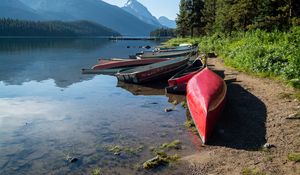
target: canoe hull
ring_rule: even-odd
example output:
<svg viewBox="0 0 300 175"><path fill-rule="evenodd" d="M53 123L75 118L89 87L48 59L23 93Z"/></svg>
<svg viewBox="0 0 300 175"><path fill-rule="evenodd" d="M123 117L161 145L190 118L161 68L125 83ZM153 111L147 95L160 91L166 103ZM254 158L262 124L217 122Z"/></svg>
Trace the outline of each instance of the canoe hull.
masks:
<svg viewBox="0 0 300 175"><path fill-rule="evenodd" d="M188 50L178 51L168 51L170 52L164 51L163 52L157 51L152 51L144 52L141 54L136 56L140 59L157 58L166 58L175 57L184 56L192 54L196 54L198 50L198 48L196 47Z"/></svg>
<svg viewBox="0 0 300 175"><path fill-rule="evenodd" d="M183 69L187 66L188 61L188 57L184 59L180 59L179 61L171 63L172 64L166 64L161 66L157 65L158 66L151 66L156 64L153 64L148 66L143 70L141 67L141 71L135 71L129 72L120 72L116 74L118 80L123 81L128 83L132 83L139 84L151 81L168 77L170 77L176 73L177 72ZM169 60L172 61L174 60Z"/></svg>
<svg viewBox="0 0 300 175"><path fill-rule="evenodd" d="M203 69L203 65L200 59L196 59L194 62L183 70L179 72L172 77L168 80L169 87L166 88L166 91L169 93L183 94L186 93L186 87L188 82L192 77L198 73Z"/></svg>
<svg viewBox="0 0 300 175"><path fill-rule="evenodd" d="M178 85L187 84L190 79L199 72L201 71L199 69L198 71L194 71L184 76L177 78L172 78L168 80L169 87L170 86L174 86Z"/></svg>
<svg viewBox="0 0 300 175"><path fill-rule="evenodd" d="M92 67L92 69L97 70L106 69L119 68L126 67L139 66L151 64L159 62L169 60L165 58L148 58L150 59L136 60L131 59L133 60L108 60L102 61L98 64Z"/></svg>
<svg viewBox="0 0 300 175"><path fill-rule="evenodd" d="M227 88L226 84L223 79L207 68L205 68L200 72L193 77L189 82L187 86L187 101L188 107L190 112L199 134L203 142L206 143L211 135L214 129L216 124L220 117L224 108L226 99Z"/></svg>

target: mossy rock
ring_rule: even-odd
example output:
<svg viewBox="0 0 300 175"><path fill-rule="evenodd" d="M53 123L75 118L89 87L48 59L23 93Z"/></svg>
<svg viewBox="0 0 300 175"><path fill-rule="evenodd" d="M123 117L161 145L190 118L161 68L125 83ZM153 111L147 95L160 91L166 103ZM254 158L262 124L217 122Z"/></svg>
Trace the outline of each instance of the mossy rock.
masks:
<svg viewBox="0 0 300 175"><path fill-rule="evenodd" d="M146 169L150 169L157 168L157 167L166 165L172 162L177 161L180 157L176 154L172 156L169 156L165 153L161 153L157 155L154 158L150 159L147 161L143 163L143 168Z"/></svg>
<svg viewBox="0 0 300 175"><path fill-rule="evenodd" d="M288 156L288 160L296 162L300 162L300 153L289 153Z"/></svg>
<svg viewBox="0 0 300 175"><path fill-rule="evenodd" d="M171 149L181 149L181 142L179 140L175 140L169 143L165 143L160 146L161 149L166 149L164 148Z"/></svg>

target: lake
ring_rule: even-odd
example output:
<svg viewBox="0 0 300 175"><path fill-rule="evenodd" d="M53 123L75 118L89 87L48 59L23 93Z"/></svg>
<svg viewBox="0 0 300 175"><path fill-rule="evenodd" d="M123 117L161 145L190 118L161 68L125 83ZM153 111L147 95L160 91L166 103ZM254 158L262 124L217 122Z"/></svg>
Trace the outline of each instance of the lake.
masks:
<svg viewBox="0 0 300 175"><path fill-rule="evenodd" d="M140 46L154 46L160 43L152 41L111 41L107 39L74 39L70 38L60 39L27 39L0 39L0 174L90 174L93 170L101 168L101 174L185 174L187 167L185 162L175 162L167 166L162 166L153 170L144 170L141 166L145 161L154 157L152 150L159 147L164 143L168 143L174 140L180 140L182 149L174 150L166 150L169 155L178 154L181 158L197 152L201 145L200 140L195 134L184 126L187 116L187 111L180 103L185 100L184 96L166 95L164 90L165 82L154 83L143 86L121 83L114 76L96 75L82 75L80 69L88 68L97 63L98 58L127 57L143 50ZM172 112L166 113L164 108L175 108Z"/></svg>

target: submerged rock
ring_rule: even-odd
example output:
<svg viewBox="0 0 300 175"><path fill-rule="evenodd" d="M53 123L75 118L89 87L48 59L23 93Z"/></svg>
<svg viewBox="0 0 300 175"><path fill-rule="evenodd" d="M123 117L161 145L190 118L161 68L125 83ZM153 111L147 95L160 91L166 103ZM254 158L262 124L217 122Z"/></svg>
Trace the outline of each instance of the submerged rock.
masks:
<svg viewBox="0 0 300 175"><path fill-rule="evenodd" d="M157 167L161 165L167 164L168 162L164 160L161 156L155 156L154 158L150 159L143 163L143 168L146 169L151 169Z"/></svg>
<svg viewBox="0 0 300 175"><path fill-rule="evenodd" d="M165 112L170 112L175 110L171 108L165 108Z"/></svg>
<svg viewBox="0 0 300 175"><path fill-rule="evenodd" d="M150 159L143 163L143 168L146 169L151 169L156 168L163 165L166 165L172 162L177 161L180 157L176 154L172 156L168 156L166 153L162 152L161 152L157 154L154 158Z"/></svg>

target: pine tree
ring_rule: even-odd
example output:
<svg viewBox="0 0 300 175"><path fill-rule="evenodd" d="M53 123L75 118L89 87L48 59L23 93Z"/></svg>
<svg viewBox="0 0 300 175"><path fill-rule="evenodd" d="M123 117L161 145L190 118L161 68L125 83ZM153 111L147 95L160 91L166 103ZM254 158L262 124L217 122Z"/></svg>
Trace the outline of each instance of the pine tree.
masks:
<svg viewBox="0 0 300 175"><path fill-rule="evenodd" d="M227 33L231 34L231 33L233 30L233 22L232 15L230 15L231 11L231 7L234 3L234 1L232 0L217 0L215 24L216 30L219 32Z"/></svg>
<svg viewBox="0 0 300 175"><path fill-rule="evenodd" d="M217 0L205 0L204 3L204 9L203 14L205 27L204 29L206 34L210 34L214 32L215 31L214 27L215 29L216 12L217 6Z"/></svg>
<svg viewBox="0 0 300 175"><path fill-rule="evenodd" d="M192 4L190 18L190 23L189 21L191 28L191 36L193 36L196 31L196 35L199 35L204 34L204 25L205 27L204 18L204 2L201 0L192 0Z"/></svg>
<svg viewBox="0 0 300 175"><path fill-rule="evenodd" d="M188 17L187 5L186 0L181 0L180 3L179 9L180 8L179 14L177 14L176 25L177 23L177 34L182 37L184 37L188 35L189 33L189 29L190 27Z"/></svg>
<svg viewBox="0 0 300 175"><path fill-rule="evenodd" d="M241 30L246 31L249 25L253 24L255 21L255 17L259 15L258 4L262 2L259 0L236 0L231 6L229 15L233 22L233 26L235 30Z"/></svg>

